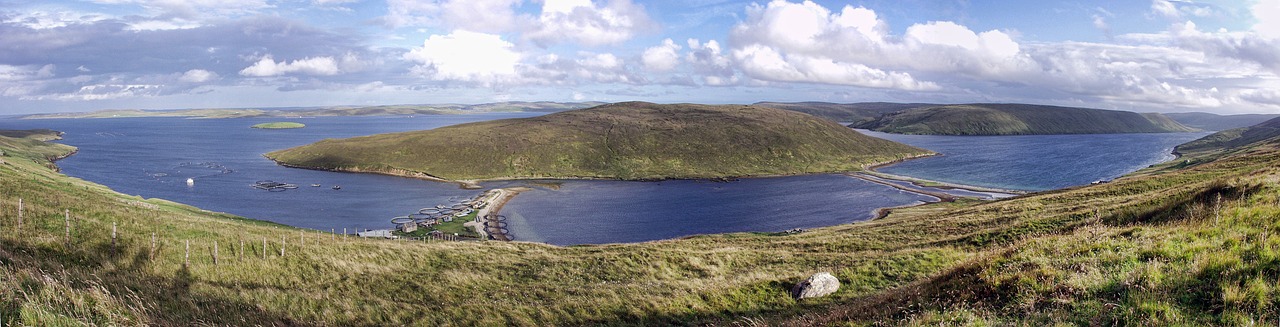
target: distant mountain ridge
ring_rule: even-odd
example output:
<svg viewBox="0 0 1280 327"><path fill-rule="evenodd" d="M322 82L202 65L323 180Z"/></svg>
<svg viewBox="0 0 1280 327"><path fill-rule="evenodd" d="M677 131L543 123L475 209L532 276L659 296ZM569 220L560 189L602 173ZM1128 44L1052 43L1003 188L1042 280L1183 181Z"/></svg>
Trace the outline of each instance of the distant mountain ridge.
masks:
<svg viewBox="0 0 1280 327"><path fill-rule="evenodd" d="M1195 130L1158 113L1139 113L1123 111L1023 104L958 104L914 108L887 114L875 119L849 125L853 127L900 134L952 135L1021 135L1044 134L1090 134L1190 132Z"/></svg>
<svg viewBox="0 0 1280 327"><path fill-rule="evenodd" d="M168 117L208 118L291 117L371 116L394 115L426 115L483 112L552 112L585 108L604 104L604 102L555 102L545 101L533 102L511 101L504 102L477 104L424 104L402 105L352 106L331 106L307 108L267 108L261 109L247 108L154 110L124 109L103 110L90 112L43 114L21 116L20 119L64 119L111 118Z"/></svg>
<svg viewBox="0 0 1280 327"><path fill-rule="evenodd" d="M801 112L839 122L856 123L873 120L883 115L904 110L923 107L937 106L940 104L918 103L861 102L857 103L804 102L758 102L752 105Z"/></svg>
<svg viewBox="0 0 1280 327"><path fill-rule="evenodd" d="M1280 117L1278 114L1254 114L1222 115L1200 112L1192 112L1190 113L1167 113L1165 115L1189 127L1212 131L1223 131L1231 129L1253 126L1264 122L1274 118Z"/></svg>
<svg viewBox="0 0 1280 327"><path fill-rule="evenodd" d="M1265 121L1259 124L1248 127L1225 130L1204 137L1175 147L1174 152L1180 154L1190 154L1205 153L1217 151L1228 151L1239 147L1274 138L1280 137L1280 117Z"/></svg>
<svg viewBox="0 0 1280 327"><path fill-rule="evenodd" d="M837 123L797 112L754 106L733 105L657 104L641 102L624 102L527 118L487 121L443 127L437 129L322 141L308 145L267 153L267 157L287 166L357 172L369 172L449 180L544 178L601 178L635 180L680 178L691 179L854 171L876 164L929 154L927 150L864 135Z"/></svg>

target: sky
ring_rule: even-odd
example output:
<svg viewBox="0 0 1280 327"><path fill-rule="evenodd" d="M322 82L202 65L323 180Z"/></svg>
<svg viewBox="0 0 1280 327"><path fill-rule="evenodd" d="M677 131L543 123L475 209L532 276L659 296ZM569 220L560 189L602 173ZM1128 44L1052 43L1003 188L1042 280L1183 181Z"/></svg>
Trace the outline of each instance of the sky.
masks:
<svg viewBox="0 0 1280 327"><path fill-rule="evenodd" d="M1073 1L891 0L846 1L618 0L122 0L44 1L0 0L0 114L132 109L231 108L500 102L505 101L630 101L716 103L752 103L760 101L895 102L965 103L1006 102L1060 105L1149 112L1280 113L1280 0L1077 0Z"/></svg>

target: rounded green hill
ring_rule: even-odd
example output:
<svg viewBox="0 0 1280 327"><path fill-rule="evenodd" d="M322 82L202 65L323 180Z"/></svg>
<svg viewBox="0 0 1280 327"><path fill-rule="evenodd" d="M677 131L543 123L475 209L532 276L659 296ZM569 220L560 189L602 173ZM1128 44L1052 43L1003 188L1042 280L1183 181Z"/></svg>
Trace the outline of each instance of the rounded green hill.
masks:
<svg viewBox="0 0 1280 327"><path fill-rule="evenodd" d="M519 119L510 119L463 124L430 130L330 140L270 153L265 155L283 165L305 168L382 173L409 176L428 176L451 180L545 178L601 178L634 180L657 179L693 179L856 171L869 165L929 154L926 150L863 135L839 124L802 113L754 106L730 105L661 104L627 102Z"/></svg>
<svg viewBox="0 0 1280 327"><path fill-rule="evenodd" d="M272 122L268 123L262 123L251 126L251 128L264 129L294 129L301 128L305 127L305 124L293 122Z"/></svg>

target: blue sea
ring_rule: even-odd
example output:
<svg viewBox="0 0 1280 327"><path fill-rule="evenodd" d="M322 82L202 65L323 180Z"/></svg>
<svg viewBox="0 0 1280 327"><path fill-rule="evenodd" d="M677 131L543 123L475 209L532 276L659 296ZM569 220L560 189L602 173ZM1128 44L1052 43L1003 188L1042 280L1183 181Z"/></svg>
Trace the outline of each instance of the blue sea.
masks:
<svg viewBox="0 0 1280 327"><path fill-rule="evenodd" d="M390 218L477 195L484 190L465 190L453 184L377 175L343 173L284 168L263 157L263 153L333 138L426 129L477 121L536 116L540 113L491 113L487 114L374 117L334 117L289 119L307 124L307 128L282 130L251 129L252 124L280 120L276 118L205 119L153 118L18 120L0 118L0 129L48 128L66 132L63 143L79 147L79 153L58 163L65 174L102 184L122 193L171 200L206 209L324 231L391 228ZM734 182L686 181L640 182L604 181L558 181L558 188L531 181L484 182L485 187L529 186L534 189L511 200L503 211L515 239L562 245L645 241L701 234L750 231L769 232L851 223L872 218L876 209L917 203L934 199L838 174L742 179ZM1082 184L1112 177L1166 158L1167 147L1194 138L1192 134L1130 134L1065 138L993 137L989 139L876 135L945 153L942 157L922 159L883 169L887 172L950 182L1007 188L1035 190ZM255 189L250 185L261 179L297 184L300 188L276 193ZM1097 163L1081 164L1072 156L1053 157L1054 150L1089 149Z"/></svg>

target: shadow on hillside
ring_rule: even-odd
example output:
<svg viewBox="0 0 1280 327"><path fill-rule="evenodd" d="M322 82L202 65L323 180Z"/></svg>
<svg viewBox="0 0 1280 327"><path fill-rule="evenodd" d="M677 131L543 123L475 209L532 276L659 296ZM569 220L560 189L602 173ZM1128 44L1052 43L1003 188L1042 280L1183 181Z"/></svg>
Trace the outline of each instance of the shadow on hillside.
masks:
<svg viewBox="0 0 1280 327"><path fill-rule="evenodd" d="M142 251L122 251L111 255L110 244L96 247L105 255L99 256L86 256L84 251L60 252L47 247L34 247L28 244L2 240L4 251L0 251L0 260L10 269L27 271L35 275L64 276L70 281L67 285L78 291L91 292L88 288L100 286L110 293L113 300L121 304L144 308L128 314L136 314L141 322L148 325L171 326L212 325L246 325L291 326L300 324L283 315L265 311L252 304L224 299L212 296L202 296L191 292L193 286L202 283L184 268L171 277L156 276L147 272L151 263L146 253ZM21 303L13 303L0 310L21 306ZM118 312L97 312L100 317ZM121 262L120 267L107 262ZM131 253L131 258L125 259Z"/></svg>

